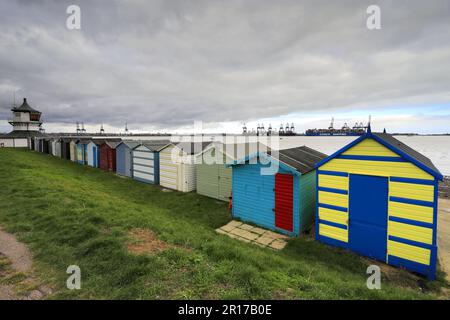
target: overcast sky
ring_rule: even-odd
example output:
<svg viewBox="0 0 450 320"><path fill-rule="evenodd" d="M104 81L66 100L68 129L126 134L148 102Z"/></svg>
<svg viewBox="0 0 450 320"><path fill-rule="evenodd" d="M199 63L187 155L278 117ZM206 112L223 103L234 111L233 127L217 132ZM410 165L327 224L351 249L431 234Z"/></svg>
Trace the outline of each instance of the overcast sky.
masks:
<svg viewBox="0 0 450 320"><path fill-rule="evenodd" d="M126 121L132 130L181 132L191 130L195 121L203 121L207 131L240 131L243 121L251 128L260 122L278 127L281 122L294 122L299 132L311 127L326 127L333 115L338 127L345 122L366 121L370 113L375 129L381 130L385 127L391 132L450 132L450 0L370 1L299 1L216 1L132 0L124 1L0 0L0 120L0 132L11 130L7 123L14 91L18 100L26 96L30 104L43 112L46 131L74 131L76 121L84 122L89 130L97 130L102 122L109 131L122 130ZM66 29L66 7L75 3L81 7L81 30ZM381 30L367 30L367 6L377 3L381 9Z"/></svg>

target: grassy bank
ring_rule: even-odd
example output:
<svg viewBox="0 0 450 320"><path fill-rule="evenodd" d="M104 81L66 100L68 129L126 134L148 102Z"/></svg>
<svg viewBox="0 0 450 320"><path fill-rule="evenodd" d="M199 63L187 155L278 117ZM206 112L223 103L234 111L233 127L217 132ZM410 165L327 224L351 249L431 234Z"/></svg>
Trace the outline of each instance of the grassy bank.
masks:
<svg viewBox="0 0 450 320"><path fill-rule="evenodd" d="M8 231L16 234L33 251L37 273L56 290L55 298L148 299L228 299L235 298L258 299L302 298L361 299L396 299L435 298L441 296L442 278L432 283L401 270L383 267L382 290L369 290L366 286L366 268L372 262L345 251L320 244L306 237L291 240L286 248L280 252L237 241L215 233L214 229L229 221L226 204L193 193L165 192L158 188L46 155L24 150L0 149L0 224ZM129 231L136 228L154 231L163 248L150 254L132 254L128 249L130 238ZM69 265L79 265L82 273L82 289L72 291L65 288L67 276L65 272Z"/></svg>

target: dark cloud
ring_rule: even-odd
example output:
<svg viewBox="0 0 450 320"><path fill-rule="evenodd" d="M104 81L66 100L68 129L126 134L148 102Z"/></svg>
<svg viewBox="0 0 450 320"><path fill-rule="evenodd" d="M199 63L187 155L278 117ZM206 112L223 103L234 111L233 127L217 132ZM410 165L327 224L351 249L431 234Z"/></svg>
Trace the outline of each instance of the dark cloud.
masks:
<svg viewBox="0 0 450 320"><path fill-rule="evenodd" d="M380 109L398 105L436 104L449 102L450 64L450 9L448 0L434 1L214 1L14 1L0 0L0 118L8 117L12 94L15 89L18 96L27 96L31 103L43 111L47 122L72 123L77 120L93 124L103 123L121 127L125 121L143 128L176 128L191 124L196 120L211 122L244 121L302 112L325 112L329 110ZM382 11L382 30L370 31L366 28L366 7L374 3L379 4ZM65 27L67 6L74 3L81 6L82 30L73 32Z"/></svg>

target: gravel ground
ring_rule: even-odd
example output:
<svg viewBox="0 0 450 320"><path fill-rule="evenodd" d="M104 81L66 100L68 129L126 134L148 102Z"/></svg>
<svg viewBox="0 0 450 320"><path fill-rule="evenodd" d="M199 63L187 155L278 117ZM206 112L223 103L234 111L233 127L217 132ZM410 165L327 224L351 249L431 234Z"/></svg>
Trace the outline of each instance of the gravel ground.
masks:
<svg viewBox="0 0 450 320"><path fill-rule="evenodd" d="M20 242L12 235L4 231L0 227L0 253L4 254L12 263L12 267L16 270L20 272L27 272L31 270L32 264L32 256L30 252L26 246Z"/></svg>
<svg viewBox="0 0 450 320"><path fill-rule="evenodd" d="M45 286L39 285L39 280L33 275L32 268L32 256L27 246L17 240L15 236L4 231L0 228L0 256L5 257L11 263L7 269L7 270L0 274L0 300L20 300L24 299L29 300L34 300L41 299L51 293L51 289ZM2 283L1 280L6 279L10 276L17 273L23 274L24 278L17 283ZM27 285L35 289L18 294L17 292L20 285Z"/></svg>

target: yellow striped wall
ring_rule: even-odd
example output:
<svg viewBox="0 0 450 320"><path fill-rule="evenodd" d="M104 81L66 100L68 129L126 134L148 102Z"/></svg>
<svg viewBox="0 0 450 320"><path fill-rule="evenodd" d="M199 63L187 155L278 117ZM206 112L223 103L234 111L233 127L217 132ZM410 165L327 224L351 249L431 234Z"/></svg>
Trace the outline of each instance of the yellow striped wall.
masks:
<svg viewBox="0 0 450 320"><path fill-rule="evenodd" d="M321 191L319 191L318 197L319 199L319 203L338 206L347 208L348 206L348 195L329 192Z"/></svg>
<svg viewBox="0 0 450 320"><path fill-rule="evenodd" d="M348 190L349 181L348 177L336 176L322 174L318 174L318 185L321 187L332 188L344 190Z"/></svg>
<svg viewBox="0 0 450 320"><path fill-rule="evenodd" d="M433 245L434 229L430 227L418 226L402 222L388 220L388 226L387 230L388 236L396 237L428 245ZM389 200L388 205L388 216L391 217L406 219L418 222L434 224L434 208L415 204L403 203ZM412 200L416 200L434 202L434 186L393 181L389 180L389 196L397 197ZM390 240L388 242L387 255L393 256L426 265L430 265L431 250L421 247Z"/></svg>
<svg viewBox="0 0 450 320"><path fill-rule="evenodd" d="M409 183L390 181L389 184L390 196L419 200L424 201L432 202L434 198L434 186L430 185L426 185Z"/></svg>
<svg viewBox="0 0 450 320"><path fill-rule="evenodd" d="M388 254L394 256L404 259L420 263L426 265L430 265L430 260L431 252L430 250L411 245L389 240L387 246Z"/></svg>
<svg viewBox="0 0 450 320"><path fill-rule="evenodd" d="M321 166L320 170L343 172L347 172L351 174L361 174L388 177L393 176L397 177L419 179L434 180L433 176L419 168L412 163L408 162L399 162L377 161L365 160L343 159L333 159Z"/></svg>
<svg viewBox="0 0 450 320"><path fill-rule="evenodd" d="M373 139L368 138L362 141L356 145L341 154L344 155L354 155L375 156L382 156L399 157L399 155L382 145L377 142Z"/></svg>
<svg viewBox="0 0 450 320"><path fill-rule="evenodd" d="M348 242L348 230L346 230L332 226L320 223L319 224L319 234L326 237L338 240L344 242Z"/></svg>
<svg viewBox="0 0 450 320"><path fill-rule="evenodd" d="M429 223L433 223L433 208L417 205L389 201L388 208L388 212L389 216L391 216L400 218L413 220L421 222Z"/></svg>
<svg viewBox="0 0 450 320"><path fill-rule="evenodd" d="M348 191L349 187L349 177L334 176L330 175L318 174L318 186L321 187L344 190ZM348 212L339 211L327 208L319 207L318 212L319 219L344 225L348 226ZM319 191L318 198L319 203L321 203L348 208L348 195ZM319 224L319 234L326 236L330 238L342 241L348 243L348 230L343 229L328 225L323 224Z"/></svg>
<svg viewBox="0 0 450 320"><path fill-rule="evenodd" d="M394 177L429 180L434 181L434 177L410 162L378 161L334 158L319 168L320 171L329 171L387 177ZM433 244L434 232L433 228L418 226L402 222L392 221L388 219L387 234L396 237L429 245ZM435 191L433 185L428 185L393 181L389 180L389 197L396 197L406 199L433 202ZM388 216L391 217L407 219L423 223L433 224L433 208L416 204L402 203L388 200ZM431 250L409 244L388 240L387 251L389 255L424 264L430 265ZM397 157L400 156L372 139L366 139L341 154L343 155ZM345 190L349 192L349 177L329 175L318 173L318 187ZM318 190L318 203L348 208L348 200L350 195L329 192ZM348 226L349 213L322 207L318 207L318 215L319 219ZM319 235L348 243L348 230L321 223L319 223Z"/></svg>

